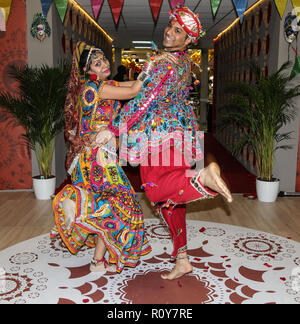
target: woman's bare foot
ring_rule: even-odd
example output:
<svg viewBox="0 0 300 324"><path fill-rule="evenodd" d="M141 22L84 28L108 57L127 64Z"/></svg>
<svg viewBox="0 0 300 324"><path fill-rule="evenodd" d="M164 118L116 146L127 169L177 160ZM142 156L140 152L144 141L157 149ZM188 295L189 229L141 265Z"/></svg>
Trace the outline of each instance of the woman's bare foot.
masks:
<svg viewBox="0 0 300 324"><path fill-rule="evenodd" d="M166 279L171 280L179 278L183 276L188 273L192 272L193 268L188 259L188 257L184 257L182 258L178 258L176 261L175 267L173 268L171 272L166 274L162 274L161 277L162 279Z"/></svg>
<svg viewBox="0 0 300 324"><path fill-rule="evenodd" d="M63 207L65 215L65 222L68 232L69 236L71 233L74 225L76 210L76 205L74 201L70 199L65 199L62 204L63 204Z"/></svg>
<svg viewBox="0 0 300 324"><path fill-rule="evenodd" d="M200 180L203 185L219 193L224 196L227 200L227 201L232 203L233 199L229 190L227 186L223 180L220 175L220 168L217 163L213 162L211 162L208 166L203 169L200 174Z"/></svg>

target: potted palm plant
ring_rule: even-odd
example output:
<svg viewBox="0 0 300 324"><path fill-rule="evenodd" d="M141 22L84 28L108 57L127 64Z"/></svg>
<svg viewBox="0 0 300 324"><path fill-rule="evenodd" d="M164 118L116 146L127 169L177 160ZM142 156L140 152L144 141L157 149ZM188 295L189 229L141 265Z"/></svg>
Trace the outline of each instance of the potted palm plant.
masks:
<svg viewBox="0 0 300 324"><path fill-rule="evenodd" d="M26 145L30 145L36 156L40 175L33 177L33 187L35 194L38 199L50 199L55 190L55 176L51 174L55 139L56 135L61 132L64 126L64 105L67 88L67 81L70 71L70 65L64 62L55 67L50 67L46 64L39 67L19 66L11 66L9 72L10 77L17 81L18 85L18 90L16 96L4 91L0 91L0 105L15 118L14 120L18 122L25 130L24 136L26 140ZM50 192L43 187L50 184ZM39 182L45 183L40 187Z"/></svg>
<svg viewBox="0 0 300 324"><path fill-rule="evenodd" d="M279 189L279 179L274 179L273 174L274 154L276 150L290 148L286 141L291 139L291 132L281 132L282 127L294 119L296 115L296 111L293 99L300 95L300 85L293 87L290 85L292 78L284 73L291 67L288 61L276 72L269 76L265 76L261 69L254 63L251 64L251 69L254 74L254 80L253 84L238 82L233 83L228 86L227 91L232 95L229 104L225 105L221 120L221 126L235 124L241 130L240 135L233 146L232 152L236 157L246 145L253 149L256 158L257 170L257 178L256 187L258 199L265 202L271 202L276 200Z"/></svg>

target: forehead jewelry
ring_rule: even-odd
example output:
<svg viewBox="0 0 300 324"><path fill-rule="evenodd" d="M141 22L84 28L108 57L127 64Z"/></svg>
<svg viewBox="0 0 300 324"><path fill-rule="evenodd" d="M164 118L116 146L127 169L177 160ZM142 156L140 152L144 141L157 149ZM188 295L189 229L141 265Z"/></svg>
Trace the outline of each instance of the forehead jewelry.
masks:
<svg viewBox="0 0 300 324"><path fill-rule="evenodd" d="M91 47L87 58L86 65L87 66L91 55L93 50L96 48L92 47Z"/></svg>

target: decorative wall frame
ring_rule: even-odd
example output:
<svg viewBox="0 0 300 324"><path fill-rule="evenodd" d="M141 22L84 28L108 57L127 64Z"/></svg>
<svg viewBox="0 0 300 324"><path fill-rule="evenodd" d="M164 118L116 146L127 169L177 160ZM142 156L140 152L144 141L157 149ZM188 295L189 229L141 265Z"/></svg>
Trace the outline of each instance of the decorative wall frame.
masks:
<svg viewBox="0 0 300 324"><path fill-rule="evenodd" d="M37 38L40 42L42 42L47 38L45 37L50 37L51 33L51 29L49 24L47 20L43 15L42 13L36 13L33 18L33 20L30 31L33 38Z"/></svg>

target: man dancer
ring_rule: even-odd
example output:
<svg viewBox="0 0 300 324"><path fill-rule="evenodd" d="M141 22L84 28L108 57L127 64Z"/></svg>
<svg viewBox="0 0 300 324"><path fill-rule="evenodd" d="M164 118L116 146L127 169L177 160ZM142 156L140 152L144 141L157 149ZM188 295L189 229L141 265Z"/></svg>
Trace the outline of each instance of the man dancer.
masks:
<svg viewBox="0 0 300 324"><path fill-rule="evenodd" d="M174 267L170 273L161 275L163 279L176 279L192 271L192 266L188 260L186 236L186 203L200 199L211 198L221 193L230 203L233 199L226 185L220 176L220 168L216 163L212 163L202 170L191 171L191 163L204 158L200 148L198 127L192 107L187 100L191 78L191 66L186 47L191 43L195 43L204 32L197 16L188 7L178 7L170 13L170 21L164 32L163 46L166 52L177 57L179 63L175 65L163 60L158 62L153 58L146 64L140 78L147 79L144 83L143 88L138 96L127 104L110 124L110 130L117 136L123 135L119 156L133 164L140 164L140 174L146 194L156 207L160 215L169 227L174 247L172 257L176 262Z"/></svg>

